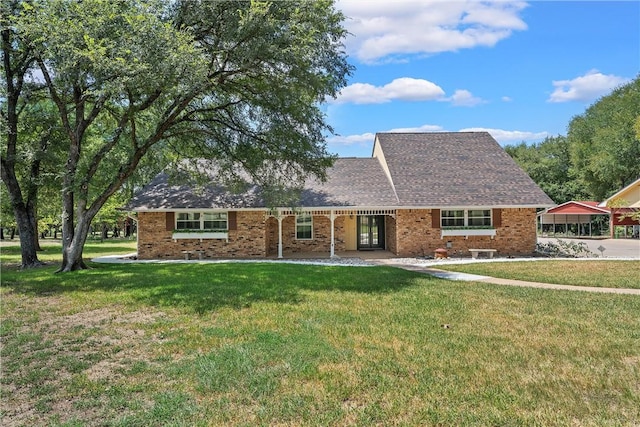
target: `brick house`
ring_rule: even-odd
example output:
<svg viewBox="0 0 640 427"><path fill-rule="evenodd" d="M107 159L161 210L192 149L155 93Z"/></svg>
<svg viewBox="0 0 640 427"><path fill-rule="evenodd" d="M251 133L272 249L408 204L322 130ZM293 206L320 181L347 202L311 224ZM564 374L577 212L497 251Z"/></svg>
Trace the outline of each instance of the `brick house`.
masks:
<svg viewBox="0 0 640 427"><path fill-rule="evenodd" d="M238 195L214 184L197 193L188 187L170 184L166 174L161 174L132 199L128 209L138 214L138 258L143 259L175 259L184 257L183 251L199 251L204 258L255 257L285 257L292 252L321 252L331 256L345 251L386 250L400 257L430 255L439 247L448 248L450 254L467 255L470 248L495 249L502 255L521 255L534 253L536 242L536 209L552 206L552 201L486 132L444 132L440 133L378 133L375 138L372 158L339 158L327 172L328 180L323 183L313 180L307 182L296 207L266 208L256 185Z"/></svg>

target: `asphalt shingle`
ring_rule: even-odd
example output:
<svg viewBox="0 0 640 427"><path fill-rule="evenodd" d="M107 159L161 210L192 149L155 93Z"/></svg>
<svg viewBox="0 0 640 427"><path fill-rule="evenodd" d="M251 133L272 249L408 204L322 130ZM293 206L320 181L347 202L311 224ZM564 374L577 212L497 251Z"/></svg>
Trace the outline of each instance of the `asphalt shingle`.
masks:
<svg viewBox="0 0 640 427"><path fill-rule="evenodd" d="M549 206L555 204L496 142L487 132L438 132L436 133L379 133L375 136L383 151L395 188L401 206L444 207L500 206Z"/></svg>

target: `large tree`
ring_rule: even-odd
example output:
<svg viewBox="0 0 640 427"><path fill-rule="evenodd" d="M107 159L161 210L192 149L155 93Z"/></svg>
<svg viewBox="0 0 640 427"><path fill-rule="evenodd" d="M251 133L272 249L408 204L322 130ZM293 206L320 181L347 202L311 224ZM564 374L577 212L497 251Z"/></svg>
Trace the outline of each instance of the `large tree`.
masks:
<svg viewBox="0 0 640 427"><path fill-rule="evenodd" d="M640 138L635 128L640 116L640 76L631 82L616 89L612 93L601 98L587 109L584 114L574 117L569 124L567 137L569 141L572 165L578 178L591 197L601 201L640 176Z"/></svg>
<svg viewBox="0 0 640 427"><path fill-rule="evenodd" d="M528 145L524 142L518 145L506 146L505 149L553 201L559 204L572 200L581 200L588 196L584 191L573 175L567 138L559 135L555 137L547 137L544 141Z"/></svg>
<svg viewBox="0 0 640 427"><path fill-rule="evenodd" d="M92 221L100 209L134 172L147 153L160 147L186 155L215 159L221 171L234 174L239 166L255 180L269 184L284 177L291 181L301 180L310 173L323 177L332 159L326 150L325 137L332 132L318 106L327 97L334 96L345 83L350 70L341 44L346 31L342 27L343 16L335 10L332 1L291 1L283 2L188 0L171 2L136 0L113 2L109 0L51 0L22 4L23 10L15 19L15 29L28 42L51 100L55 104L67 141L66 159L62 167L62 206L63 260L60 271L83 269L82 252Z"/></svg>
<svg viewBox="0 0 640 427"><path fill-rule="evenodd" d="M0 109L1 113L0 126L0 175L6 187L9 204L19 232L22 257L22 267L26 268L40 265L36 252L39 248L37 226L38 190L44 181L43 166L56 134L55 118L51 114L50 104L42 98L43 87L34 75L35 57L32 45L23 38L16 24L23 10L19 1L5 1L0 5L0 27L2 58L0 77Z"/></svg>

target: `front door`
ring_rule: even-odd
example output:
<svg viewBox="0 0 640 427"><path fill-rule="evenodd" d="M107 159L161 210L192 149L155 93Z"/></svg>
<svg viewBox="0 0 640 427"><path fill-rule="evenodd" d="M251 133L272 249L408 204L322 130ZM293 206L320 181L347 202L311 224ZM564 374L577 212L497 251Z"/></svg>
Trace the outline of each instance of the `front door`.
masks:
<svg viewBox="0 0 640 427"><path fill-rule="evenodd" d="M384 249L384 216L380 215L375 216L371 215L364 216L358 216L357 220L358 240L358 250Z"/></svg>

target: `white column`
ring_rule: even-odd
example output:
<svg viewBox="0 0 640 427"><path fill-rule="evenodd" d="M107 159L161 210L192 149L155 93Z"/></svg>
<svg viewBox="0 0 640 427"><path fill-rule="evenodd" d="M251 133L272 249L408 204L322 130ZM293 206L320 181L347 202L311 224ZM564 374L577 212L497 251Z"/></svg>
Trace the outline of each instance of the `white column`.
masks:
<svg viewBox="0 0 640 427"><path fill-rule="evenodd" d="M278 257L279 259L283 258L283 253L282 232L282 222L283 218L280 212L278 212L277 221L278 219Z"/></svg>
<svg viewBox="0 0 640 427"><path fill-rule="evenodd" d="M330 250L330 257L333 258L335 257L335 248L334 233L335 235L334 227L335 215L335 211L332 210L330 216L331 237Z"/></svg>

